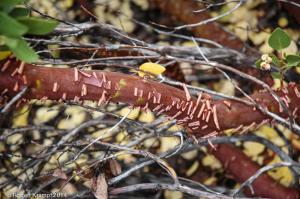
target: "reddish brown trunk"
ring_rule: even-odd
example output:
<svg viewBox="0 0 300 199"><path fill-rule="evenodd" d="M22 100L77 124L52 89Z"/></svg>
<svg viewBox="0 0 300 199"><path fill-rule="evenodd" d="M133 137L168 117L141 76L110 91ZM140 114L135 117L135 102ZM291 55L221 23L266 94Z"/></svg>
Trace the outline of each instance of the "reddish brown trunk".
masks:
<svg viewBox="0 0 300 199"><path fill-rule="evenodd" d="M222 144L218 146L216 151L212 150L211 151L222 163L225 171L230 171L230 173L234 178L238 182L242 183L247 180L250 176L254 175L260 168L258 164L252 161L241 151L237 150L237 148L231 145L226 144ZM252 185L254 192L254 196L258 196L263 197L275 199L296 199L300 198L299 190L285 187L276 182L273 178L266 174L263 174L254 181ZM245 192L248 196L253 196L248 188Z"/></svg>
<svg viewBox="0 0 300 199"><path fill-rule="evenodd" d="M113 102L123 102L136 107L147 107L150 109L175 118L180 123L188 128L189 132L197 136L203 136L215 131L220 132L226 129L235 128L241 125L247 126L248 125L258 124L269 117L252 107L240 102L228 100L213 100L202 97L197 106L196 98L187 99L188 93L176 88L147 79L136 76L113 72L101 71L90 71L78 72L78 81L75 81L75 74L76 70L70 69L39 67L27 64L21 74L16 72L20 64L19 62L13 62L7 69L0 73L0 92L4 91L8 94L12 96L19 92L22 87L28 85L30 88L25 98L30 99L34 99L48 98L53 100L57 100L61 99L70 100L78 99L83 100L93 100L98 101L102 98ZM285 100L291 112L294 112L294 116L297 118L300 101L299 86L290 84L285 92L277 91L277 94ZM261 92L252 95L252 98L269 110L286 118L287 114L281 111L277 102L268 92ZM52 90L57 85L57 91ZM201 109L203 110L201 115Z"/></svg>

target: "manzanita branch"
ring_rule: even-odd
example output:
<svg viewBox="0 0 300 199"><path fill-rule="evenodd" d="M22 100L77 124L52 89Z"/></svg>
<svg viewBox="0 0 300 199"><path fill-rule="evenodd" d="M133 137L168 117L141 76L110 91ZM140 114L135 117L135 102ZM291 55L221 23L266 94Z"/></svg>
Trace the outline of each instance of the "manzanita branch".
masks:
<svg viewBox="0 0 300 199"><path fill-rule="evenodd" d="M207 11L199 12L194 12L204 8L201 4L191 0L150 0L155 4L164 12L171 15L178 20L185 24L193 24L200 23L207 20L212 18ZM201 26L196 26L191 28L195 36L203 38L210 39L227 47L238 50L242 50L245 47L243 42L235 36L229 33L223 29L217 22L213 21L213 22L201 24ZM247 48L247 50L253 53L253 49Z"/></svg>
<svg viewBox="0 0 300 199"><path fill-rule="evenodd" d="M241 151L238 151L234 146L223 144L218 146L218 150L212 152L222 163L225 169L226 170L230 170L231 175L233 175L235 180L241 183L246 181L249 177L254 175L260 168L258 164L253 162ZM263 197L280 199L283 198L300 198L299 190L285 187L277 183L276 181L266 174L262 174L259 178L251 181L252 182L253 192L247 189L247 195L254 195Z"/></svg>
<svg viewBox="0 0 300 199"><path fill-rule="evenodd" d="M153 80L120 73L103 71L81 71L77 69L68 69L39 67L28 64L21 64L18 62L9 60L1 64L0 83L0 90L3 95L9 95L13 96L21 89L26 86L30 87L24 98L29 99L75 100L73 101L90 100L98 101L98 106L110 102L123 102L135 107L139 107L145 110L149 109L157 113L158 115L163 114L172 119L176 119L178 124L181 124L187 128L192 135L199 136L216 135L223 130L245 126L253 127L269 118L252 106L230 100L212 100L211 96L199 93L198 98L192 97L187 89L186 85L182 84L183 91L179 89L153 81ZM299 86L292 83L286 88L276 91L276 93L286 104L293 116L297 119L300 100ZM269 92L259 92L251 96L256 102L270 111L284 117L288 116Z"/></svg>

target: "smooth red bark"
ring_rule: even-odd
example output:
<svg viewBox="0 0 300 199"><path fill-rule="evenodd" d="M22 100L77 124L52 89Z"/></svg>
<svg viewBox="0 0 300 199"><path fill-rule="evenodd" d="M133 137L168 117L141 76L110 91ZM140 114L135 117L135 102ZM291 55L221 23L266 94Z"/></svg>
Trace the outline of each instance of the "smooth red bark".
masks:
<svg viewBox="0 0 300 199"><path fill-rule="evenodd" d="M247 180L250 176L254 175L260 168L258 164L250 160L248 156L247 156L241 151L237 150L237 148L231 145L226 144L222 144L218 146L216 151L212 150L211 151L218 160L222 162L225 171L230 171L230 173L234 178L238 182L242 183ZM254 195L252 195L250 189L248 189L245 191L248 196L257 196L275 199L296 199L300 198L299 190L285 187L278 183L273 178L266 174L263 174L255 180L252 185L254 191Z"/></svg>

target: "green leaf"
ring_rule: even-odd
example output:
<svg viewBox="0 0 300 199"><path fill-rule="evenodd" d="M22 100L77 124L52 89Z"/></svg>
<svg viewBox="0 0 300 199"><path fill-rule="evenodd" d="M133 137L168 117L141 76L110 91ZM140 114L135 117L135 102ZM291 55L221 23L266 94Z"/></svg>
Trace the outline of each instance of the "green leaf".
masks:
<svg viewBox="0 0 300 199"><path fill-rule="evenodd" d="M12 6L16 6L15 5L23 3L23 0L0 0L0 7Z"/></svg>
<svg viewBox="0 0 300 199"><path fill-rule="evenodd" d="M11 16L15 18L19 17L28 16L30 12L30 10L26 8L22 7L17 7L13 9L9 14Z"/></svg>
<svg viewBox="0 0 300 199"><path fill-rule="evenodd" d="M4 39L4 43L8 46L10 46L12 48L16 48L18 44L19 38L7 37L2 38Z"/></svg>
<svg viewBox="0 0 300 199"><path fill-rule="evenodd" d="M6 13L8 13L18 4L23 3L23 0L0 0L0 9Z"/></svg>
<svg viewBox="0 0 300 199"><path fill-rule="evenodd" d="M291 42L291 40L288 34L280 28L276 28L272 33L270 37L269 38L268 43L270 47L276 50L280 50L285 48L289 46Z"/></svg>
<svg viewBox="0 0 300 199"><path fill-rule="evenodd" d="M4 42L5 38L3 35L0 35L0 46L5 45L5 40Z"/></svg>
<svg viewBox="0 0 300 199"><path fill-rule="evenodd" d="M8 51L10 49L6 46L4 46L0 45L0 51Z"/></svg>
<svg viewBox="0 0 300 199"><path fill-rule="evenodd" d="M27 27L22 24L18 22L13 18L9 16L5 13L0 11L0 33L4 35L11 36L20 36L26 33L28 29Z"/></svg>
<svg viewBox="0 0 300 199"><path fill-rule="evenodd" d="M260 66L262 62L261 58L260 60L259 58L255 63L255 64L257 68L261 68L261 66Z"/></svg>
<svg viewBox="0 0 300 199"><path fill-rule="evenodd" d="M288 67L298 66L300 63L300 56L298 55L287 55L285 59L286 62Z"/></svg>
<svg viewBox="0 0 300 199"><path fill-rule="evenodd" d="M38 35L42 35L50 33L58 24L58 22L53 20L43 19L35 17L20 17L22 18L18 18L18 21L23 24L27 26L29 29L27 33L29 34Z"/></svg>
<svg viewBox="0 0 300 199"><path fill-rule="evenodd" d="M280 67L281 66L279 58L275 55L274 54L270 54L271 59L272 57L272 62L275 66Z"/></svg>
<svg viewBox="0 0 300 199"><path fill-rule="evenodd" d="M12 45L9 43L7 43L7 45L9 48L14 54L17 58L21 60L29 63L30 62L34 62L38 60L38 56L32 48L28 46L27 42L22 38L21 37L19 38L15 38L17 41L17 45ZM11 39L13 39L12 37Z"/></svg>
<svg viewBox="0 0 300 199"><path fill-rule="evenodd" d="M272 72L271 75L273 78L274 79L282 79L281 73L279 72Z"/></svg>

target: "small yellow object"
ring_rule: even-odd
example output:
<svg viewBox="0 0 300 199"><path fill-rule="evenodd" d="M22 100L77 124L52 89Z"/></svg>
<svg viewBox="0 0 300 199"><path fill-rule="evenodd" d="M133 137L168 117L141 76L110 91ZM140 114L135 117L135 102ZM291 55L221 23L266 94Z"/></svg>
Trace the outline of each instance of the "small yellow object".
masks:
<svg viewBox="0 0 300 199"><path fill-rule="evenodd" d="M278 21L278 25L283 28L287 26L288 25L288 21L287 18L284 17L280 17Z"/></svg>
<svg viewBox="0 0 300 199"><path fill-rule="evenodd" d="M0 51L0 61L5 59L11 55L11 51Z"/></svg>
<svg viewBox="0 0 300 199"><path fill-rule="evenodd" d="M162 74L166 69L165 67L159 64L154 63L150 62L145 62L147 63L141 64L139 68L141 71L138 71L138 75L142 77L149 74L147 74L143 72L142 71L144 71L154 75L158 75L157 76ZM151 74L150 77L152 77Z"/></svg>

